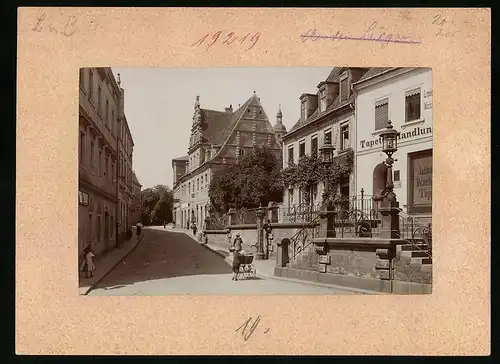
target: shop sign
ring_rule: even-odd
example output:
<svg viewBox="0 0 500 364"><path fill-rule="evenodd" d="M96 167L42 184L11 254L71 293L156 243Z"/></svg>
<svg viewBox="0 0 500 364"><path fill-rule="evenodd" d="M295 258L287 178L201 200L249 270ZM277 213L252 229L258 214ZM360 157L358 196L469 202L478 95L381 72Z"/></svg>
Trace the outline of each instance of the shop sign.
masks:
<svg viewBox="0 0 500 364"><path fill-rule="evenodd" d="M432 135L432 127L414 127L412 131L402 132L400 134L398 141L403 141L408 139L412 139L424 135ZM369 149L375 147L382 146L382 137L378 137L380 138L369 140L360 140L360 149Z"/></svg>
<svg viewBox="0 0 500 364"><path fill-rule="evenodd" d="M412 172L413 179L412 183L413 193L413 207L426 207L432 204L432 156L426 156L413 159L412 164L413 174Z"/></svg>
<svg viewBox="0 0 500 364"><path fill-rule="evenodd" d="M79 192L79 204L87 206L89 203L89 197L87 193L80 191Z"/></svg>

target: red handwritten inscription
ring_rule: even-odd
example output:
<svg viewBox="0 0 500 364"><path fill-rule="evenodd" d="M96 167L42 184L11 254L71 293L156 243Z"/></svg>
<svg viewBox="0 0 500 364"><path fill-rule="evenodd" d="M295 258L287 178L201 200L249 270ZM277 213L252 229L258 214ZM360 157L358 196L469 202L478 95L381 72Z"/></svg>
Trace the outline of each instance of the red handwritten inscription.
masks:
<svg viewBox="0 0 500 364"><path fill-rule="evenodd" d="M191 45L191 47L205 46L207 51L218 42L223 46L242 45L243 47L247 46L248 47L243 51L247 51L251 49L256 45L259 40L262 33L258 32L251 33L251 32L245 34L239 35L231 31L226 33L222 31L217 31L212 33L208 32Z"/></svg>

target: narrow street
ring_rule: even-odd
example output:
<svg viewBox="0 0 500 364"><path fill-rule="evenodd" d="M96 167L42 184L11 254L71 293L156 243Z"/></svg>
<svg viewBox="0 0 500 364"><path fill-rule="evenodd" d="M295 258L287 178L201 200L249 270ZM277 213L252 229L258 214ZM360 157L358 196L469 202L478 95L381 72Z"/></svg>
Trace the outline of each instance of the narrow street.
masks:
<svg viewBox="0 0 500 364"><path fill-rule="evenodd" d="M195 294L336 294L354 294L348 291L296 282L262 278L258 277L247 280L232 281L231 267L225 262L223 258L198 243L183 233L153 229L146 229L144 238L135 250L99 283L88 295L95 296L107 295L111 296L136 295Z"/></svg>

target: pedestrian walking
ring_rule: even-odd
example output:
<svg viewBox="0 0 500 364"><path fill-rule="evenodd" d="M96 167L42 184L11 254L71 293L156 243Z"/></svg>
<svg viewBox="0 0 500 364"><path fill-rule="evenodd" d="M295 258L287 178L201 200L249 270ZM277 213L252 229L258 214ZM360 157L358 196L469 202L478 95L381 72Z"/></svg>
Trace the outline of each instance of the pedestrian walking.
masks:
<svg viewBox="0 0 500 364"><path fill-rule="evenodd" d="M83 253L84 260L82 266L82 270L86 272L86 277L88 278L93 277L93 273L95 269L95 265L94 261L95 259L95 255L92 248L92 244L90 242L84 250Z"/></svg>
<svg viewBox="0 0 500 364"><path fill-rule="evenodd" d="M136 233L138 237L141 235L142 231L142 224L139 220L139 222L137 222L136 227Z"/></svg>
<svg viewBox="0 0 500 364"><path fill-rule="evenodd" d="M233 275L232 280L238 281L237 277L239 272L240 266L240 258L242 250L242 246L243 242L241 238L239 233L238 232L232 246L233 254L233 261L232 265Z"/></svg>
<svg viewBox="0 0 500 364"><path fill-rule="evenodd" d="M195 222L193 222L191 227L193 232L193 236L195 236L196 238L197 227Z"/></svg>
<svg viewBox="0 0 500 364"><path fill-rule="evenodd" d="M166 221L163 222L164 230L166 227Z"/></svg>

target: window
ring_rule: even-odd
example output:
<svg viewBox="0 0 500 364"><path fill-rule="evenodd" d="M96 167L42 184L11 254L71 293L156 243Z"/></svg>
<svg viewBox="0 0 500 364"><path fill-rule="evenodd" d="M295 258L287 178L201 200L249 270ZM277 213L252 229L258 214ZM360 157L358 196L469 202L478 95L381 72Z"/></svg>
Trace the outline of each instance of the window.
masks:
<svg viewBox="0 0 500 364"><path fill-rule="evenodd" d="M420 88L417 88L410 91L406 92L405 99L405 122L409 122L419 120L421 115L421 105Z"/></svg>
<svg viewBox="0 0 500 364"><path fill-rule="evenodd" d="M388 100L387 98L377 102L375 105L375 131L381 130L385 128L387 124L388 120Z"/></svg>
<svg viewBox="0 0 500 364"><path fill-rule="evenodd" d="M303 141L299 143L299 158L303 157L305 154L305 141Z"/></svg>
<svg viewBox="0 0 500 364"><path fill-rule="evenodd" d="M101 233L101 216L97 216L97 241L100 241Z"/></svg>
<svg viewBox="0 0 500 364"><path fill-rule="evenodd" d="M90 68L89 71L89 86L88 99L93 102L93 91L94 87L93 80L93 72Z"/></svg>
<svg viewBox="0 0 500 364"><path fill-rule="evenodd" d="M100 85L98 87L98 92L97 109L98 113L101 118L102 118L101 100L102 94L102 89Z"/></svg>
<svg viewBox="0 0 500 364"><path fill-rule="evenodd" d="M88 231L89 235L88 236L88 240L91 241L93 240L92 229L93 231L92 226L93 221L92 217L92 214L89 214L88 227Z"/></svg>
<svg viewBox="0 0 500 364"><path fill-rule="evenodd" d="M95 164L94 155L94 141L91 141L90 146L90 158L91 164L90 162L91 168L91 170L93 173Z"/></svg>
<svg viewBox="0 0 500 364"><path fill-rule="evenodd" d="M316 156L317 156L318 152L318 139L317 137L313 137L311 140L311 155Z"/></svg>
<svg viewBox="0 0 500 364"><path fill-rule="evenodd" d="M239 157L243 157L244 155L244 149L242 148L243 149L239 149Z"/></svg>
<svg viewBox="0 0 500 364"><path fill-rule="evenodd" d="M332 142L332 131L330 130L324 132L324 143L327 144L331 144Z"/></svg>
<svg viewBox="0 0 500 364"><path fill-rule="evenodd" d="M320 112L324 112L326 109L326 89L322 89L319 94L320 98Z"/></svg>
<svg viewBox="0 0 500 364"><path fill-rule="evenodd" d="M288 150L288 162L289 164L293 164L294 162L294 149L293 147L289 147Z"/></svg>
<svg viewBox="0 0 500 364"><path fill-rule="evenodd" d="M341 79L340 84L340 99L341 101L345 100L349 97L348 80L347 75L345 78Z"/></svg>
<svg viewBox="0 0 500 364"><path fill-rule="evenodd" d="M409 195L408 207L409 213L430 213L432 210L432 150L427 150L408 155L409 178L408 183L408 197Z"/></svg>
<svg viewBox="0 0 500 364"><path fill-rule="evenodd" d="M98 163L99 171L98 171L100 178L103 174L102 161L102 152L100 148L99 150L99 152L98 156L99 156Z"/></svg>
<svg viewBox="0 0 500 364"><path fill-rule="evenodd" d="M304 121L307 117L307 111L306 104L306 100L303 100L301 104L301 117Z"/></svg>
<svg viewBox="0 0 500 364"><path fill-rule="evenodd" d="M112 135L114 136L115 134L115 112L113 109L111 112L111 123L110 123Z"/></svg>
<svg viewBox="0 0 500 364"><path fill-rule="evenodd" d="M293 189L289 189L288 192L288 198L289 206L294 204L294 191Z"/></svg>
<svg viewBox="0 0 500 364"><path fill-rule="evenodd" d="M105 123L109 130L110 127L109 118L109 102L106 98L106 102L105 117Z"/></svg>
<svg viewBox="0 0 500 364"><path fill-rule="evenodd" d="M116 164L112 163L111 172L112 179L112 183L113 183L117 182L115 180L115 165Z"/></svg>
<svg viewBox="0 0 500 364"><path fill-rule="evenodd" d="M350 147L349 138L349 125L348 123L341 125L341 142L340 149L343 150L344 150Z"/></svg>
<svg viewBox="0 0 500 364"><path fill-rule="evenodd" d="M197 178L197 191L199 191L199 178Z"/></svg>
<svg viewBox="0 0 500 364"><path fill-rule="evenodd" d="M84 164L85 144L85 134L84 132L80 132L80 152L79 150L80 156L79 155L80 163L83 167Z"/></svg>
<svg viewBox="0 0 500 364"><path fill-rule="evenodd" d="M188 186L188 194L191 194L191 184L189 181Z"/></svg>

